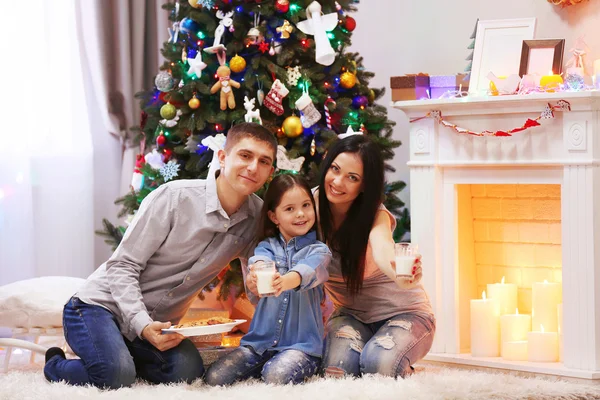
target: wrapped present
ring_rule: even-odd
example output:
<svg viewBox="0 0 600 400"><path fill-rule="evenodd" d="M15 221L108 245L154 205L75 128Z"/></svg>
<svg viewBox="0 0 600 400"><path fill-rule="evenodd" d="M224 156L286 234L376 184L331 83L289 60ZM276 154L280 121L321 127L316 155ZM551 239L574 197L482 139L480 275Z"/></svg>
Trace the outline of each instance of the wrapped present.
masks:
<svg viewBox="0 0 600 400"><path fill-rule="evenodd" d="M432 99L436 99L441 97L448 92L452 92L456 95L458 91L468 92L469 84L469 79L467 78L467 74L457 74L453 75L434 75L430 76L430 94Z"/></svg>
<svg viewBox="0 0 600 400"><path fill-rule="evenodd" d="M429 94L430 86L430 77L425 74L419 74L417 75L408 75L395 77L391 77L390 81L392 92L392 101L417 100L430 98Z"/></svg>

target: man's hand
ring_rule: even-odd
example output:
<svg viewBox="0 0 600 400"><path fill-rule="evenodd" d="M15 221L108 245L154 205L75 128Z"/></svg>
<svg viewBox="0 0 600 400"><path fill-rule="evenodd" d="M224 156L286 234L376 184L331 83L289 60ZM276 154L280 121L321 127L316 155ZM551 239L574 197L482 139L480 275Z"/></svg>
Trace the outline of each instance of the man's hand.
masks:
<svg viewBox="0 0 600 400"><path fill-rule="evenodd" d="M165 351L178 346L185 337L178 333L173 333L163 334L160 330L169 328L172 324L169 322L164 322L154 321L146 326L142 331L141 335L144 339L152 344L156 348L161 351Z"/></svg>
<svg viewBox="0 0 600 400"><path fill-rule="evenodd" d="M255 271L254 270L254 265L249 265L249 271L246 277L246 285L247 289L255 295L255 296L260 297L260 295L257 288L257 276Z"/></svg>

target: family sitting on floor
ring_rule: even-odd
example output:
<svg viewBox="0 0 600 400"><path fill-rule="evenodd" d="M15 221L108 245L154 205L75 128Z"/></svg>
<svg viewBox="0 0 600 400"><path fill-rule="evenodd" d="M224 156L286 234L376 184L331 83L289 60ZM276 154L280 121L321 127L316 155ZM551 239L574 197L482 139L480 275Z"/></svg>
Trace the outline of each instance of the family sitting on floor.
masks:
<svg viewBox="0 0 600 400"><path fill-rule="evenodd" d="M335 141L321 164L320 186L312 190L304 179L295 174L278 174L269 185L263 200L253 194L265 184L273 172L277 141L267 129L255 123L240 123L229 130L224 150L218 151L219 171L205 180L177 180L162 185L145 198L112 257L98 268L64 307L63 322L66 341L79 359L67 359L60 347L47 350L44 374L49 381L109 388L130 387L137 377L153 383L191 382L202 376L209 385L225 385L257 376L272 384L300 383L312 375L323 374L328 377L357 376L370 373L405 377L413 371L411 365L424 357L432 345L436 321L421 281L421 261L416 257L411 278L397 277L395 272L393 232L396 220L382 204L384 184L384 161L377 145L361 134ZM177 333L163 334L161 330L179 322L199 292L233 259L241 258L247 295L257 308L248 333L242 339L240 346L205 369L199 352L190 340ZM257 288L257 268L274 262L277 270L272 280L273 295L261 297ZM335 310L324 327L321 306L326 292Z"/></svg>

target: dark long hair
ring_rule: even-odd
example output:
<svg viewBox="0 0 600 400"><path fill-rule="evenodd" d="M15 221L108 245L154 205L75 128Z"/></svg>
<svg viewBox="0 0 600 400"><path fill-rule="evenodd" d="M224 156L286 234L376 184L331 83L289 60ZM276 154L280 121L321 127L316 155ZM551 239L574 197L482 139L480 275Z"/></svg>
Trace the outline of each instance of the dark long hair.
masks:
<svg viewBox="0 0 600 400"><path fill-rule="evenodd" d="M277 227L271 220L268 215L269 210L273 212L279 205L284 194L295 187L299 187L305 191L311 200L316 217L316 210L314 198L311 191L310 186L304 178L295 174L279 174L270 183L264 195L264 202L259 222L257 226L257 237L260 242L269 237L275 237L279 231ZM311 230L315 227L313 226Z"/></svg>
<svg viewBox="0 0 600 400"><path fill-rule="evenodd" d="M381 151L375 143L365 136L361 135L354 135L336 142L330 147L322 164L319 185L319 219L323 238L330 247L341 255L341 266L342 274L351 295L356 295L362 288L366 254L370 232L383 197L384 179L384 163ZM342 153L349 153L356 154L363 162L362 190L350 207L343 222L337 230L335 229L330 205L326 195L325 184L325 177L336 157Z"/></svg>

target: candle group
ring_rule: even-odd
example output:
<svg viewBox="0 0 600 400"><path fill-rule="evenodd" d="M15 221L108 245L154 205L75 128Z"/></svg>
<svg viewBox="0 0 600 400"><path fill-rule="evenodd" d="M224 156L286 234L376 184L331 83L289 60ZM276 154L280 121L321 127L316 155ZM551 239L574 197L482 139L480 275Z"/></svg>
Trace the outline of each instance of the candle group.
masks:
<svg viewBox="0 0 600 400"><path fill-rule="evenodd" d="M476 357L495 357L500 356L506 360L544 362L554 362L562 359L562 291L561 284L546 281L532 284L532 315L520 314L517 308L517 284L505 283L503 277L501 283L487 284L487 299L485 290L482 294L482 299L471 299L471 354Z"/></svg>

